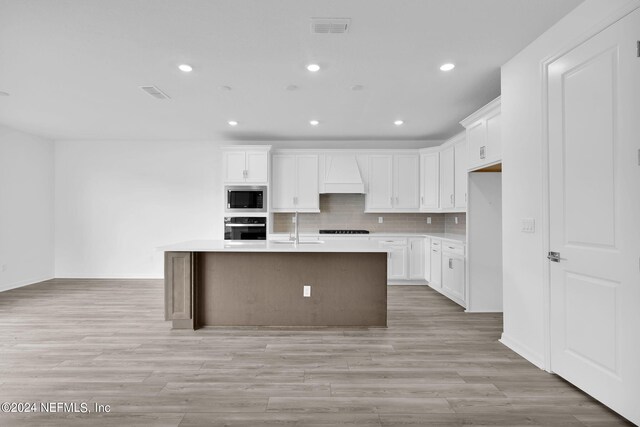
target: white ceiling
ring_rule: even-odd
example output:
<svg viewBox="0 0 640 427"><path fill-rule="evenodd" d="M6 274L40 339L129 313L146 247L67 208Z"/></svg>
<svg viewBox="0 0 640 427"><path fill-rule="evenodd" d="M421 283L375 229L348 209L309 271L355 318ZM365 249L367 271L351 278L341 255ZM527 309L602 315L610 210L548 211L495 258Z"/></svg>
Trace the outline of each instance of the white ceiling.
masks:
<svg viewBox="0 0 640 427"><path fill-rule="evenodd" d="M0 123L54 139L216 139L247 140L391 140L406 141L443 139L461 130L457 121L500 94L499 67L582 1L578 0L69 0L0 0L0 91L10 92L10 96L0 96ZM310 17L351 17L350 32L344 35L311 35ZM171 100L155 100L138 87L155 84L170 96ZM450 74L439 71L440 64L453 61L458 66ZM317 61L323 68L316 74L308 73L305 64ZM191 64L195 70L187 75L176 68L181 63ZM241 123L233 129L226 124L231 118ZM392 121L403 118L405 125L396 128ZM322 122L316 128L308 125L311 118ZM364 85L363 91L351 91L352 85ZM300 87L295 92L284 89L292 84Z"/></svg>

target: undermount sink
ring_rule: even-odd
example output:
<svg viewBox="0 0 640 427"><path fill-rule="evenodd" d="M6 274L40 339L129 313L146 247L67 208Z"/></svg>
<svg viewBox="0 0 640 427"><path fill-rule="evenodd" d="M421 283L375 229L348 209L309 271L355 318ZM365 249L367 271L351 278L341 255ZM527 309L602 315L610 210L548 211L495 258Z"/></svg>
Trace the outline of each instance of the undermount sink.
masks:
<svg viewBox="0 0 640 427"><path fill-rule="evenodd" d="M316 240L310 240L308 241L301 241L297 244L321 244L325 243L324 241ZM294 241L284 240L275 240L271 242L273 243L280 244L292 244L296 243Z"/></svg>

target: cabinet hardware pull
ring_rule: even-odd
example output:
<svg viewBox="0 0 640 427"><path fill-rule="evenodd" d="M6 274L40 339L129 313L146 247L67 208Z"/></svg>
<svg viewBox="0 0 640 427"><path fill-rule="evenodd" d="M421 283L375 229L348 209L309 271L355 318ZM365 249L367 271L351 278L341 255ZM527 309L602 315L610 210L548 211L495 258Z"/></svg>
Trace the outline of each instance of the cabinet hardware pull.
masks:
<svg viewBox="0 0 640 427"><path fill-rule="evenodd" d="M453 261L450 257L449 259L449 269L453 269L452 262Z"/></svg>
<svg viewBox="0 0 640 427"><path fill-rule="evenodd" d="M390 204L393 205L393 197L390 197Z"/></svg>
<svg viewBox="0 0 640 427"><path fill-rule="evenodd" d="M424 196L421 196L421 204L424 204Z"/></svg>
<svg viewBox="0 0 640 427"><path fill-rule="evenodd" d="M481 146L480 149L480 159L485 159L486 155L486 146Z"/></svg>

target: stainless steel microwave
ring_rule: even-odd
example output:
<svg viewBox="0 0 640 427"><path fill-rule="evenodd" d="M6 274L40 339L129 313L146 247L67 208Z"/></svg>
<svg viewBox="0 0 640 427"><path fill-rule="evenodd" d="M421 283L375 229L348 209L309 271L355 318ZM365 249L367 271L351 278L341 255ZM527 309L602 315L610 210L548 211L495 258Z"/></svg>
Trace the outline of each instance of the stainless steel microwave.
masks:
<svg viewBox="0 0 640 427"><path fill-rule="evenodd" d="M267 212L267 186L225 186L226 202L226 207L225 211L228 213L247 213L254 212L258 213L263 212Z"/></svg>

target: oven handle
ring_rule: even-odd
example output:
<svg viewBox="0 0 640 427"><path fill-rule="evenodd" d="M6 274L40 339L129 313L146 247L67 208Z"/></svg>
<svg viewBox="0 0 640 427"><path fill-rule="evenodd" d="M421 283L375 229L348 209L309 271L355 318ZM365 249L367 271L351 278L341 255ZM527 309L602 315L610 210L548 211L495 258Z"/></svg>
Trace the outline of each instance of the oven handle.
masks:
<svg viewBox="0 0 640 427"><path fill-rule="evenodd" d="M266 224L225 224L225 227L266 227Z"/></svg>

